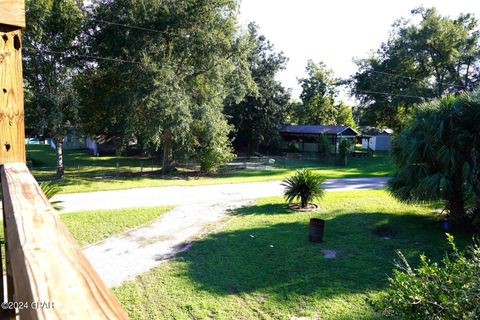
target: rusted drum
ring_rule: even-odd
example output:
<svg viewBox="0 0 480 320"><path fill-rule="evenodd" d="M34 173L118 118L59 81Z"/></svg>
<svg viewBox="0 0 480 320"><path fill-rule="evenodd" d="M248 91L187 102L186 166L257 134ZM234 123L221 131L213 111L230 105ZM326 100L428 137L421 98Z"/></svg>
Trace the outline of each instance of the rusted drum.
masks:
<svg viewBox="0 0 480 320"><path fill-rule="evenodd" d="M324 241L324 230L325 220L320 219L316 218L312 218L311 220L310 218L309 233L309 241L318 243Z"/></svg>

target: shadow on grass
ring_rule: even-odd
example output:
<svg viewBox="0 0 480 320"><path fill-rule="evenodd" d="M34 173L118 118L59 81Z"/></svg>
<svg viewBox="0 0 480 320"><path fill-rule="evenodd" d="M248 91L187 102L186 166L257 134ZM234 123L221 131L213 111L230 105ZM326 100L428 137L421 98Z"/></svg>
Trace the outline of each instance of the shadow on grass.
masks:
<svg viewBox="0 0 480 320"><path fill-rule="evenodd" d="M333 212L326 217L325 243L317 244L308 242L308 216L304 216L300 219L290 219L291 222L272 224L265 223L261 227L247 228L217 233L195 243L189 251L181 255L181 260L187 263L186 275L197 284L199 288L220 295L226 295L244 293L260 293L284 302L303 297L312 297L319 299L351 294L372 292L383 290L387 285L387 279L393 268L396 250L401 250L414 265L419 261L418 256L423 253L434 259L440 259L448 248L444 233L440 225L430 217L411 213L400 215L377 212L371 213L353 213L349 214ZM283 215L290 212L281 205L261 205L239 210L238 215L255 215L248 219L258 219L258 224L269 219L261 215L273 213ZM322 249L331 249L336 251L336 259L326 259L322 253ZM468 242L469 234L456 234L460 244ZM387 237L375 230L389 230L393 232Z"/></svg>

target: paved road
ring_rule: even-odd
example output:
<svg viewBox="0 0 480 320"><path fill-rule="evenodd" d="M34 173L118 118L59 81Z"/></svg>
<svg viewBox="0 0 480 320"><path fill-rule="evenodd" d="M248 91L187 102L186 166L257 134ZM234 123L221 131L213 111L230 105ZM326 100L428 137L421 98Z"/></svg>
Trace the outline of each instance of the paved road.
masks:
<svg viewBox="0 0 480 320"><path fill-rule="evenodd" d="M123 190L108 191L68 194L56 196L53 200L58 200L63 201L63 208L62 213L86 210L111 209L168 205L182 205L191 204L245 200L251 200L263 197L281 195L283 194L283 188L280 181L270 181L266 182L259 182L217 185L184 186L180 186L145 188L139 188ZM327 190L333 190L337 191L350 190L383 189L388 178L382 177L380 178L364 178L330 179L326 181L325 186Z"/></svg>
<svg viewBox="0 0 480 320"><path fill-rule="evenodd" d="M127 280L132 280L137 275L144 273L189 247L192 242L221 227L228 219L228 213L243 206L251 205L255 199L270 196L282 195L283 189L280 181L185 187L171 187L149 188L61 195L54 199L64 201L65 212L84 210L121 208L145 206L176 205L176 207L158 219L147 225L107 239L102 242L84 248L83 252L108 286L116 286ZM355 190L383 188L387 178L364 178L362 179L336 179L328 180L325 185L327 190Z"/></svg>

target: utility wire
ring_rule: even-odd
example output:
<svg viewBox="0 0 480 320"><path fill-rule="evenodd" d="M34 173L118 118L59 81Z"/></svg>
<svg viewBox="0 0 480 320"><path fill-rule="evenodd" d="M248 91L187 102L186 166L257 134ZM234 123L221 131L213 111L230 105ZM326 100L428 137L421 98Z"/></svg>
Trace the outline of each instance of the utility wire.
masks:
<svg viewBox="0 0 480 320"><path fill-rule="evenodd" d="M25 49L35 51L39 53L58 54L65 56L74 57L84 58L87 59L100 60L116 62L121 63L128 63L132 64L143 65L143 63L141 62L135 61L116 58L104 57L90 55L78 54L62 51L58 51L39 49L34 48L30 47L22 47Z"/></svg>
<svg viewBox="0 0 480 320"><path fill-rule="evenodd" d="M421 100L428 99L432 99L428 97L417 96L411 95L397 94L393 93L381 92L365 90L355 90L356 92L370 94L375 94L389 96L397 96L409 98L423 99Z"/></svg>
<svg viewBox="0 0 480 320"><path fill-rule="evenodd" d="M137 30L153 32L158 33L162 33L165 31L160 31L160 30L142 27L129 25L119 23L115 22L107 21L99 19L90 18L89 20L100 23L123 27L131 29L137 29Z"/></svg>
<svg viewBox="0 0 480 320"><path fill-rule="evenodd" d="M424 81L426 79L422 79L410 76L405 76L398 74L383 71L369 70L367 72L375 73L384 75L388 75L393 76L398 78L402 78L410 80ZM465 90L466 88L466 86L459 85L453 84L448 84L444 82L437 82L440 84L460 88Z"/></svg>

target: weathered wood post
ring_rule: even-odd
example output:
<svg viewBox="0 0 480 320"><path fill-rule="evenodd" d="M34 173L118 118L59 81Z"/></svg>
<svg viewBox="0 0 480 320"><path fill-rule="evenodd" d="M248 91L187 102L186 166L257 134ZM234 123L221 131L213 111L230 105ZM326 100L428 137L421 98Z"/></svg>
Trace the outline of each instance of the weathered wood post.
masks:
<svg viewBox="0 0 480 320"><path fill-rule="evenodd" d="M0 166L7 163L26 162L26 156L24 140L24 121L22 59L21 52L21 32L25 25L25 13L23 0L4 0L0 5L0 117ZM12 268L8 253L8 248L7 235L4 234L7 288L7 293L8 301L13 301L13 282L11 268ZM5 316L8 312L8 316L11 320L15 318L15 310L1 308L2 315ZM5 301L4 293L3 272L3 267L2 269L1 303ZM3 223L5 224L5 214L3 214Z"/></svg>
<svg viewBox="0 0 480 320"><path fill-rule="evenodd" d="M7 163L26 162L24 126L23 85L21 47L21 31L25 26L25 18L24 4L23 0L3 0L0 4L0 110L0 165Z"/></svg>

